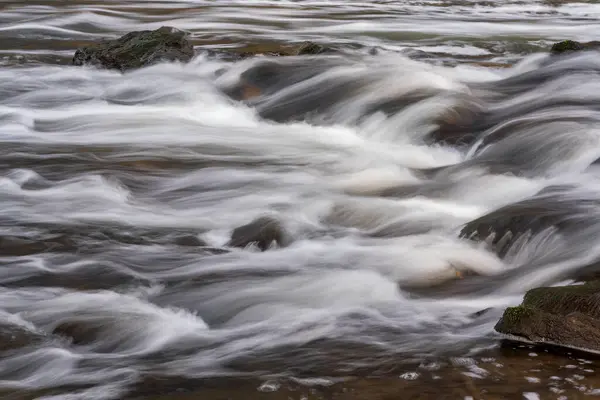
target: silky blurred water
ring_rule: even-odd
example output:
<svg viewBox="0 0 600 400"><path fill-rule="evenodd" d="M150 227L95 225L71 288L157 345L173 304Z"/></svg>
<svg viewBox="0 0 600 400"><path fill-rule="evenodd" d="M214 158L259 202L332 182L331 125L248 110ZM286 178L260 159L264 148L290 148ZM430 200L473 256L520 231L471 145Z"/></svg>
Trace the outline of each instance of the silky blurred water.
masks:
<svg viewBox="0 0 600 400"><path fill-rule="evenodd" d="M600 255L599 171L593 162L600 157L600 55L591 52L553 60L547 53L550 44L559 39L595 40L600 28L598 3L494 1L264 1L4 1L0 13L0 327L5 345L0 345L0 391L16 398L123 399L134 392L145 396L193 386L189 382L228 378L227 393L205 395L246 398L248 378L266 382L256 393L280 393L281 381L304 387L337 385L341 378L384 375L431 386L438 375L423 366L442 361L446 385L460 387L453 374L491 381L503 373L494 325L506 306L518 304L526 290L541 285L571 282L581 267L595 263ZM103 38L166 25L188 31L198 54L190 64L162 64L126 73L68 65L76 48ZM489 212L527 198L550 186L564 188L551 198L537 197L539 204L551 204L582 224L560 232L544 229L500 258L486 245L458 237L463 225ZM291 239L290 245L262 251L227 247L232 230L264 215L278 219ZM211 55L251 44L298 43L309 40L337 49L335 54L315 57L255 58L232 62ZM427 141L441 119L464 110L484 110L486 118L478 141L460 146ZM276 65L276 84L249 102L236 101L227 95L240 79L265 67L266 60ZM542 377L512 381L518 397L526 393L554 395L552 374L567 367L550 357ZM585 396L595 394L594 369L578 373L570 390ZM522 370L536 370L528 360Z"/></svg>

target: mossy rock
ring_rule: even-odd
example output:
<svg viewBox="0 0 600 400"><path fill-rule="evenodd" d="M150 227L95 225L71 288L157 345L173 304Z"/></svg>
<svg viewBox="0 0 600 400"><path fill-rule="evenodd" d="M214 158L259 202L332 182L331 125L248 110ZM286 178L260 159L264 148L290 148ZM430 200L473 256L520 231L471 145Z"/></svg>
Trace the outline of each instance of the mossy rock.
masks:
<svg viewBox="0 0 600 400"><path fill-rule="evenodd" d="M554 44L551 48L551 53L555 54L573 51L579 51L584 49L585 48L582 43L570 40L566 40Z"/></svg>
<svg viewBox="0 0 600 400"><path fill-rule="evenodd" d="M595 41L591 42L584 43L571 40L563 40L565 41L558 42L553 45L550 50L552 54L561 54L573 52L578 51L600 49L600 42Z"/></svg>
<svg viewBox="0 0 600 400"><path fill-rule="evenodd" d="M188 62L194 57L194 48L187 39L187 34L177 29L165 26L153 31L138 31L129 33L115 40L104 41L94 45L78 49L73 57L73 64L78 66L87 65L123 71L135 69L165 61L171 61Z"/></svg>
<svg viewBox="0 0 600 400"><path fill-rule="evenodd" d="M544 287L533 289L527 292L520 306L507 308L494 329L498 332L538 344L547 344L580 349L596 352L600 352L600 282L596 281L582 285L555 287Z"/></svg>
<svg viewBox="0 0 600 400"><path fill-rule="evenodd" d="M574 312L579 312L595 318L600 318L600 282L596 281L582 285L536 288L527 292L522 303L527 306L557 315L567 315Z"/></svg>

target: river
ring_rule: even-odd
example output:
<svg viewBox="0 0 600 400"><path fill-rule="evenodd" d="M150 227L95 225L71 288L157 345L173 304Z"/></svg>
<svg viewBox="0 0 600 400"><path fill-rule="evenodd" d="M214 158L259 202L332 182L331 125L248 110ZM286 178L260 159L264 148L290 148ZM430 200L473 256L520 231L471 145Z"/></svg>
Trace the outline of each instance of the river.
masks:
<svg viewBox="0 0 600 400"><path fill-rule="evenodd" d="M569 202L600 194L600 172L592 163L600 157L600 54L586 53L548 64L550 44L562 39L598 40L600 5L593 2L488 0L326 1L25 0L3 1L0 10L0 262L0 392L5 399L392 399L577 399L600 394L597 360L502 341L493 328L505 307L519 304L525 291L538 285L573 282L568 272L599 257L600 213L598 207L582 211L589 223L566 235L547 230L501 259L485 246L458 237L462 226L486 213L531 196L548 186L567 185ZM198 54L190 64L162 64L126 73L70 65L75 49L103 38L117 38L129 31L171 26L188 31ZM437 117L460 119L478 106L493 114L490 131L511 125L518 134L500 139L480 156L481 141L460 147L425 141ZM293 241L288 245L267 250L226 248L232 230L266 214L279 220ZM235 101L225 94L232 83L268 60L275 62L278 90L253 103ZM337 49L334 55L226 60L217 55L226 50L309 41ZM427 94L400 107L394 101L413 93ZM421 172L454 166L434 177Z"/></svg>

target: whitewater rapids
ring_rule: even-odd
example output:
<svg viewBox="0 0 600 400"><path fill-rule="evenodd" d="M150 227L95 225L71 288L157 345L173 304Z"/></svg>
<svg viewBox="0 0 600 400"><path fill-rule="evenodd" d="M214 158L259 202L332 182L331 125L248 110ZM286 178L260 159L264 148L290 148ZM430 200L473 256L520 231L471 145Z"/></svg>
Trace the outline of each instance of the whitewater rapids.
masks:
<svg viewBox="0 0 600 400"><path fill-rule="evenodd" d="M263 94L244 102L227 96L244 75L266 61L262 58L229 63L201 55L188 65L164 64L128 73L55 65L22 66L0 69L0 237L41 242L67 239L70 251L50 249L14 254L4 241L0 263L0 325L35 337L29 345L6 351L0 361L0 388L36 390L62 386L82 388L81 398L117 398L147 374L191 377L232 376L255 373L291 376L350 374L358 368L376 368L391 358L416 359L444 353L462 355L495 344L493 326L504 307L518 303L526 290L537 285L571 282L570 273L600 258L600 206L581 199L598 199L600 171L594 162L600 157L600 54L585 53L555 60L545 54L529 56L513 68L501 70L462 65L452 68L419 62L398 54L361 57L344 55L270 60L281 72ZM587 216L580 228L560 232L545 230L501 259L484 244L458 237L463 225L496 209L536 195L546 187L564 187L561 206L569 217ZM277 218L294 239L290 246L260 252L255 249L223 249L233 229L265 214ZM466 112L483 112L485 118L464 131L467 141L452 145L429 139L441 118L460 120ZM466 284L476 274L479 281L472 291L449 291L444 300L426 294L457 284L457 273ZM190 235L207 243L202 247L181 246L174 236Z"/></svg>

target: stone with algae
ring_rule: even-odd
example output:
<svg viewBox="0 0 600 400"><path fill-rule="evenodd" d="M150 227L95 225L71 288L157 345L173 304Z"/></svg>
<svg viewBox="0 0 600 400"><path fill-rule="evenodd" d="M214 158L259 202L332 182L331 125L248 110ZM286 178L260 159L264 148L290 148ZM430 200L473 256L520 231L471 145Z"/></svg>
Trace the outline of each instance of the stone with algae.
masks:
<svg viewBox="0 0 600 400"><path fill-rule="evenodd" d="M600 49L600 42L596 41L588 42L579 42L571 40L563 40L565 41L558 42L552 45L550 52L553 54L561 54L574 52L579 51L592 50L596 50Z"/></svg>
<svg viewBox="0 0 600 400"><path fill-rule="evenodd" d="M579 349L594 352L600 352L600 280L580 285L536 288L527 292L521 305L514 307L507 308L495 328L498 332L531 342L539 344L547 344Z"/></svg>
<svg viewBox="0 0 600 400"><path fill-rule="evenodd" d="M155 64L159 62L170 61L188 62L194 57L194 48L188 40L186 32L170 27L164 26L152 31L141 31L131 32L117 39L105 41L89 46L78 49L73 57L73 64L78 66L87 65L125 71Z"/></svg>

